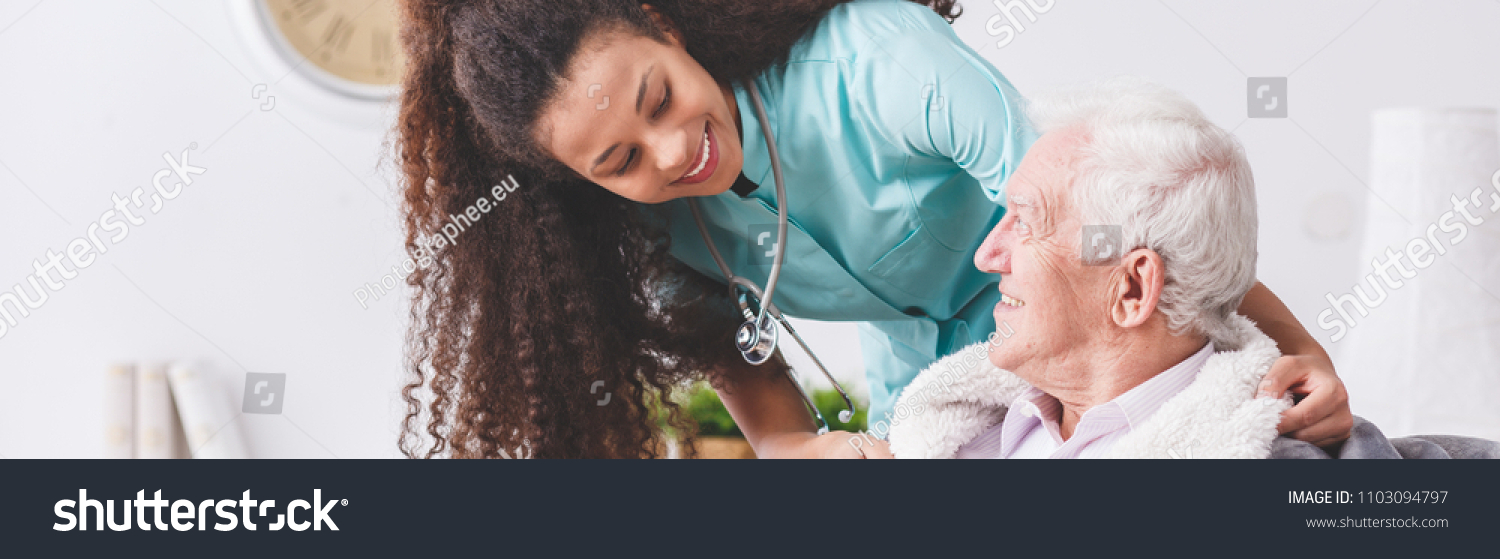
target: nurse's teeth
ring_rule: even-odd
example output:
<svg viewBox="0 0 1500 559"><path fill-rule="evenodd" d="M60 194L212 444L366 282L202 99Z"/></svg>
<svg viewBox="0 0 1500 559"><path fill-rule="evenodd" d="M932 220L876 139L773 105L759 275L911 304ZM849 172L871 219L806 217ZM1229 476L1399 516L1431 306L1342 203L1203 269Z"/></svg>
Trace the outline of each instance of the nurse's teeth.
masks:
<svg viewBox="0 0 1500 559"><path fill-rule="evenodd" d="M709 155L711 146L709 137L706 129L705 128L703 147L703 149L700 155L700 162L698 166L684 176L683 178L690 178L695 176L704 169L709 159Z"/></svg>
<svg viewBox="0 0 1500 559"><path fill-rule="evenodd" d="M1002 293L1002 303L1012 306L1020 307L1025 305L1025 302L1015 298L1009 296Z"/></svg>

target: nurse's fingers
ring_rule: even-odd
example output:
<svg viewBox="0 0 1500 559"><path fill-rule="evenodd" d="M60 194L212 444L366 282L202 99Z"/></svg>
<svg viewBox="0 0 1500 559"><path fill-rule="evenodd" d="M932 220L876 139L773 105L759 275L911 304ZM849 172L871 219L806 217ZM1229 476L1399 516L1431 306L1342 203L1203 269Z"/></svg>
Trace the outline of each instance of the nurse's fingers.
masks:
<svg viewBox="0 0 1500 559"><path fill-rule="evenodd" d="M1299 403L1284 414L1280 429L1283 434L1325 448L1341 442L1350 436L1353 425L1353 417L1347 406L1347 396L1339 385L1324 385L1308 390L1309 387L1299 385L1292 388L1293 394L1306 394ZM1289 430L1288 425L1301 425Z"/></svg>
<svg viewBox="0 0 1500 559"><path fill-rule="evenodd" d="M1330 439L1341 440L1348 437L1354 421L1348 407L1347 391L1332 370L1331 363L1303 356L1283 356L1275 362L1260 384L1259 396L1277 398L1287 391L1298 397L1298 403L1284 413L1278 428L1279 433L1316 444Z"/></svg>
<svg viewBox="0 0 1500 559"><path fill-rule="evenodd" d="M1287 436L1310 443L1325 449L1343 442L1350 437L1353 424L1352 415L1346 413L1341 415L1337 414L1323 421L1303 429L1287 433Z"/></svg>

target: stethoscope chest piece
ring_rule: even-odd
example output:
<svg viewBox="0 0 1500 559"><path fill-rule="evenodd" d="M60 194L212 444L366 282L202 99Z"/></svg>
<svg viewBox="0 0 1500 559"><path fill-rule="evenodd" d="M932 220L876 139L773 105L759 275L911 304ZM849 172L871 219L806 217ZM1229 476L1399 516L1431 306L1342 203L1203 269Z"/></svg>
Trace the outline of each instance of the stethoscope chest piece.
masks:
<svg viewBox="0 0 1500 559"><path fill-rule="evenodd" d="M779 333L770 316L761 315L759 325L753 320L746 320L738 329L736 333L736 345L748 362L755 365L760 365L769 359L776 347Z"/></svg>
<svg viewBox="0 0 1500 559"><path fill-rule="evenodd" d="M746 319L735 332L735 343L748 363L755 365L765 364L776 350L779 335L776 321L781 324L838 392L844 401L846 408L839 413L840 422L848 423L852 420L854 405L848 394L801 338L772 302L786 253L784 241L776 243L775 253L764 292L751 280L734 274L716 247L703 218L701 209L697 200L689 197L688 202L696 225L710 254L726 279L730 294L742 316ZM787 198L779 157L763 103L757 89L752 85L747 87L764 134L776 189L776 199L783 209L778 209L777 240L786 239L789 219L786 209ZM819 426L818 434L829 432L829 426L815 404L788 368L789 379L798 391Z"/></svg>

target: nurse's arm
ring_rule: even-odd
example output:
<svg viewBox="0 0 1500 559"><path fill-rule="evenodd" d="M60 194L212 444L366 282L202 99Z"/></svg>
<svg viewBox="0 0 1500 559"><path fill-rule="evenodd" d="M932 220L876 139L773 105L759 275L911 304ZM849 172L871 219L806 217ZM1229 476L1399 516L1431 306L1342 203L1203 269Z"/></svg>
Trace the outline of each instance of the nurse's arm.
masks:
<svg viewBox="0 0 1500 559"><path fill-rule="evenodd" d="M836 431L820 436L816 434L816 425L797 390L788 376L769 367L763 367L758 373L737 378L725 388L716 391L759 458L890 458L888 443L848 432Z"/></svg>
<svg viewBox="0 0 1500 559"><path fill-rule="evenodd" d="M1337 377L1328 354L1297 320L1280 299L1258 281L1245 297L1237 311L1255 322L1262 331L1276 342L1283 355L1274 365L1260 385L1261 396L1278 397L1287 390L1305 397L1292 408L1284 412L1278 428L1280 433L1323 447L1338 445L1349 437L1353 422L1344 385Z"/></svg>

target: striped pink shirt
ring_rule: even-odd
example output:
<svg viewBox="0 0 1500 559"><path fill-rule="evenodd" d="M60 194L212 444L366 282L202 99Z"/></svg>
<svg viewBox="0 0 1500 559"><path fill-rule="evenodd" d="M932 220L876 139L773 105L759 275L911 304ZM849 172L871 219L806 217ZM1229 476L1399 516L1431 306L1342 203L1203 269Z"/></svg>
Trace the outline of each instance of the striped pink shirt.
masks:
<svg viewBox="0 0 1500 559"><path fill-rule="evenodd" d="M1034 387L1028 388L1012 402L1002 422L988 429L958 449L956 458L1102 458L1119 438L1130 432L1132 427L1146 420L1167 400L1188 386L1214 352L1214 344L1210 342L1192 356L1110 401L1087 410L1082 416L1071 437L1063 441L1060 431L1061 404L1057 399Z"/></svg>

